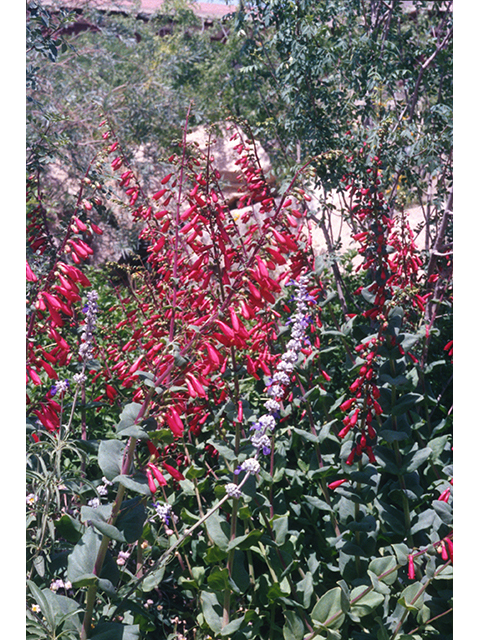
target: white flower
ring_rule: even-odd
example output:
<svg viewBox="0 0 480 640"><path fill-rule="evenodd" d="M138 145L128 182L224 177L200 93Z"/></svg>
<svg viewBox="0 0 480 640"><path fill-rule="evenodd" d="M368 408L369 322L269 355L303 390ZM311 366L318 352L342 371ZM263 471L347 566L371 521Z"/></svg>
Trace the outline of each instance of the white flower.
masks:
<svg viewBox="0 0 480 640"><path fill-rule="evenodd" d="M257 424L259 424L262 431L268 430L272 431L274 430L276 425L275 418L271 415L265 415L260 417Z"/></svg>
<svg viewBox="0 0 480 640"><path fill-rule="evenodd" d="M88 501L87 505L93 508L97 508L99 505L100 507L100 502L99 498L95 497Z"/></svg>
<svg viewBox="0 0 480 640"><path fill-rule="evenodd" d="M268 454L271 449L271 444L270 437L257 431L252 435L251 440L254 447L258 449L263 449L264 454Z"/></svg>
<svg viewBox="0 0 480 640"><path fill-rule="evenodd" d="M275 412L280 411L281 407L280 403L273 399L270 399L265 402L265 409L271 413Z"/></svg>
<svg viewBox="0 0 480 640"><path fill-rule="evenodd" d="M235 483L228 483L225 487L226 492L230 497L238 499L242 496L242 492Z"/></svg>
<svg viewBox="0 0 480 640"><path fill-rule="evenodd" d="M282 371L278 371L274 374L273 379L273 383L278 383L284 385L288 385L290 381L290 378L287 373L286 373Z"/></svg>
<svg viewBox="0 0 480 640"><path fill-rule="evenodd" d="M169 523L171 512L172 507L168 504L162 504L158 503L154 505L158 516L163 521L165 525L168 525Z"/></svg>
<svg viewBox="0 0 480 640"><path fill-rule="evenodd" d="M29 493L26 497L26 504L30 505L30 506L36 503L39 497L32 493Z"/></svg>
<svg viewBox="0 0 480 640"><path fill-rule="evenodd" d="M260 465L257 459L255 458L250 458L246 460L240 465L241 469L248 472L253 473L257 473L260 469Z"/></svg>
<svg viewBox="0 0 480 640"><path fill-rule="evenodd" d="M58 589L63 587L63 582L61 579L57 579L51 583L49 588L54 592L56 592Z"/></svg>
<svg viewBox="0 0 480 640"><path fill-rule="evenodd" d="M274 398L282 398L284 394L284 390L283 387L277 384L273 384L267 391L267 395L268 395Z"/></svg>

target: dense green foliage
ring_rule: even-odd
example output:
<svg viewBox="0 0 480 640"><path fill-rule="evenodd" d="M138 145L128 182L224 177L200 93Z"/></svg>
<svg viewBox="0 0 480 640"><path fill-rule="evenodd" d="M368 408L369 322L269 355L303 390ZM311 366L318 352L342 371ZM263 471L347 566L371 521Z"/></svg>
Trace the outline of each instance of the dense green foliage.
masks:
<svg viewBox="0 0 480 640"><path fill-rule="evenodd" d="M452 637L453 524L452 393L451 109L452 105L451 12L418 0L414 17L398 1L247 2L226 25L227 41L213 40L184 2L170 2L176 20L161 14L148 23L92 11L84 15L100 29L69 37L60 31L73 17L49 13L28 3L27 228L27 638L242 640L395 640ZM244 191L241 209L232 213L222 195L220 167L186 139L191 126L228 119ZM114 214L113 204L136 221L144 250L129 266L89 266L92 240ZM423 204L427 239L419 248L403 211L411 203ZM48 169L55 161L80 185L75 197L53 186ZM342 254L331 227L332 216L340 214L351 232L356 250ZM269 185L253 152L256 138L271 152L277 184ZM313 251L311 229L319 225L329 250L321 256ZM144 144L150 161L136 167L134 151ZM341 208L333 211L327 196L335 191Z"/></svg>

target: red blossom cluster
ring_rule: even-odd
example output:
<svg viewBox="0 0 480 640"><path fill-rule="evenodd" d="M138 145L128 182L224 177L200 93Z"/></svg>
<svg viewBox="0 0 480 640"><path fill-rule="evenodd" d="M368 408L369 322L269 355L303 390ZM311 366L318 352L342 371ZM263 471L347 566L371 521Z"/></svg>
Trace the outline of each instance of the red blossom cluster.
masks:
<svg viewBox="0 0 480 640"><path fill-rule="evenodd" d="M198 435L210 414L210 403L239 402L238 393L222 376L227 368L236 373L243 365L254 378L270 374L278 357L273 346L277 337L276 321L280 314L271 308L284 283L305 267L305 258L291 229L301 214L285 196L278 205L248 144L237 145L239 173L245 185L240 219L235 219L224 198L219 183L220 176L211 158L183 142L179 153L168 158L174 169L161 179L156 191L150 197L143 191L106 122L100 126L108 146L104 153L134 219L142 223L140 238L147 247L148 259L132 290L116 287L118 303L106 312L121 312L122 319L107 330L94 351L96 359L103 364L93 379L104 379L106 396L111 401L120 389L131 389L133 402L142 402L151 394L149 415L156 419L159 427L168 427L176 440L187 434ZM149 475L155 478L155 472L149 466ZM232 137L241 135L232 129Z"/></svg>
<svg viewBox="0 0 480 640"><path fill-rule="evenodd" d="M69 221L62 241L55 241L48 229L44 210L36 189L36 181L34 176L30 176L27 183L27 202L32 203L27 214L28 248L37 256L52 255L49 265L45 256L44 264L48 264L46 273L37 275L27 260L26 266L27 286L27 304L31 308L27 318L26 363L27 391L27 405L31 404L30 411L49 432L58 431L60 406L53 398L50 387L40 402L31 403L27 385L42 386L58 379L56 367L62 367L69 364L72 358L72 348L65 336L65 329L75 325L77 321L76 305L81 301L81 287L91 287L90 281L78 266L94 253L83 237L102 233L101 229L88 219L88 212L91 208L86 201L80 202L76 212ZM69 258L76 264L69 264Z"/></svg>
<svg viewBox="0 0 480 640"><path fill-rule="evenodd" d="M402 301L403 297L410 296L416 306L423 312L426 297L414 292L422 262L415 244L412 231L403 215L395 220L391 218L381 187L381 160L376 154L370 160L371 167L367 169L367 186L357 186L352 175L343 178L351 197L350 221L357 232L352 237L359 245L358 253L363 256L363 262L357 267L357 271L365 271L370 282L367 286L359 288L355 293L362 296L371 304L360 314L372 324L372 335L354 348L360 358L358 376L349 387L353 397L344 401L339 408L346 414L343 420L344 425L338 435L342 439L355 427L359 433L345 462L349 465L366 453L370 462L375 463L375 457L372 448L376 441L376 432L373 426L374 418L382 414L382 408L379 403L380 391L376 383L379 348L388 341L389 346L395 346L395 336L386 334L388 311ZM409 354L414 361L413 354Z"/></svg>

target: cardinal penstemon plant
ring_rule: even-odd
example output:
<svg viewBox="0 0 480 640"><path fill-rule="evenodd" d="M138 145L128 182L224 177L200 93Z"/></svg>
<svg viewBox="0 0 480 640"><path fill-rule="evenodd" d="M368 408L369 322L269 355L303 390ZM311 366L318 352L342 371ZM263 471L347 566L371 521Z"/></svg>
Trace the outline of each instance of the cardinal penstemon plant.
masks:
<svg viewBox="0 0 480 640"><path fill-rule="evenodd" d="M345 175L351 208L347 215L364 261L351 279L356 283L337 306L338 268L332 273L311 250L311 201L301 184L301 168L282 196L275 196L258 163L253 138L230 123L245 189L238 212L231 212L224 198L210 142L203 152L187 142L188 120L177 150L165 161L166 171L151 194L144 191L106 119L99 127L105 146L83 184L75 212L66 224L64 241L52 242L38 189L30 192L31 247L36 252L27 266L30 305L27 327L29 395L28 527L32 535L28 585L36 603L29 610L31 633L107 638L158 637L159 629L169 638L315 638L368 637L369 628L383 639L440 629L449 611L444 589L436 586L450 577L452 553L449 415L445 408L448 384L433 397L428 367L430 354L445 354L438 324L448 326L443 317L423 323L428 300L421 260L405 220L394 221L381 193L380 149L365 158L365 175ZM109 195L98 177L102 170L139 226L147 257L124 286L81 265L92 252L87 240L102 230L93 221ZM437 369L450 364L439 359Z"/></svg>

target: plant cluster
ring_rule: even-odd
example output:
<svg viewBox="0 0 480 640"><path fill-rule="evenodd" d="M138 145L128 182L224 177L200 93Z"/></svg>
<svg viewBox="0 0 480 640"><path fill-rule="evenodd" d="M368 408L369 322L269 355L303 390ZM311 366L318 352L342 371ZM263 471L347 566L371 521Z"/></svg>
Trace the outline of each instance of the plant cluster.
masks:
<svg viewBox="0 0 480 640"><path fill-rule="evenodd" d="M172 166L151 196L144 192L105 119L100 128L105 147L98 160L117 177L119 196L141 224L148 257L124 284L107 283L81 264L90 254L82 235L101 230L90 222L91 200L83 192L61 245L50 247L41 225L33 228L44 241L27 271L30 310L28 318L29 429L28 468L29 589L33 599L29 627L34 635L62 633L83 637L140 637L161 631L173 639L176 634L240 638L400 637L399 632L448 634L451 567L451 442L448 371L452 362L443 357L442 333L448 329L447 313L429 327L424 325L426 275L408 233L402 217L395 226L383 196L378 155L368 158L363 185L359 176L344 176L353 200L350 219L364 261L358 268L362 285L350 292L354 311L344 314L331 290L335 279L314 256L303 223L309 195L300 186L302 172L282 197L275 200L256 160L254 140L241 138L233 121L230 134L237 139L238 165L245 184L244 207L236 220L224 201L214 158L185 141L169 159ZM430 371L445 382L438 396Z"/></svg>

